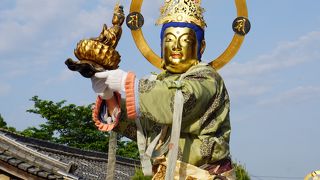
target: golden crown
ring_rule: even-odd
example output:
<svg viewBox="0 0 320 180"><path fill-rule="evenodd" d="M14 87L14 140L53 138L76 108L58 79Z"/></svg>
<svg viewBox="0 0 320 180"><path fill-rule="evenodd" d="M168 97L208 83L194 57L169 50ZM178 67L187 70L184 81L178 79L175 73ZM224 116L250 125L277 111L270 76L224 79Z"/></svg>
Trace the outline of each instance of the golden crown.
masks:
<svg viewBox="0 0 320 180"><path fill-rule="evenodd" d="M201 4L201 0L165 0L165 2L164 6L160 9L160 13L161 13L160 17L156 23L158 25L167 23L172 22L181 22L192 23L197 25L204 29L206 26L203 16L204 9L200 6Z"/></svg>

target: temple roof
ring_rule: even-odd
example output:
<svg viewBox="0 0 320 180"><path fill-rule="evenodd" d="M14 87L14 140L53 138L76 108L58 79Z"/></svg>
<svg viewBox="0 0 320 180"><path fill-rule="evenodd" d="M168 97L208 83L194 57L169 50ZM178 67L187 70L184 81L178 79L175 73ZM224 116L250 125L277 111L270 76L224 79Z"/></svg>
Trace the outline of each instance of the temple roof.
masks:
<svg viewBox="0 0 320 180"><path fill-rule="evenodd" d="M49 142L37 139L25 137L0 128L0 172L7 172L23 179L26 176L34 177L36 179L44 178L45 179L62 179L66 178L73 179L105 179L107 163L107 153L104 153L92 151L87 151L62 145ZM140 165L139 161L127 158L120 157L116 157L115 179L130 179L130 177L134 175L135 169Z"/></svg>

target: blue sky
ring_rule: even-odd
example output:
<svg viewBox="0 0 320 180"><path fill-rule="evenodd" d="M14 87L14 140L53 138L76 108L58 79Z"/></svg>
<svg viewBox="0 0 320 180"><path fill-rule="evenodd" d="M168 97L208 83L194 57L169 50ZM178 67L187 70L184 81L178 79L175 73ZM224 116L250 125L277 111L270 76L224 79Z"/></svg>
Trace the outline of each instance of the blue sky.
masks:
<svg viewBox="0 0 320 180"><path fill-rule="evenodd" d="M263 176L285 177L301 177L314 170L320 169L319 143L320 111L320 85L319 81L320 73L320 14L318 10L320 6L320 1L314 0L261 0L257 1L247 0L252 28L239 52L232 62L219 71L224 79L231 98L231 110L232 132L231 146L233 159L245 164L253 179L280 179ZM34 105L29 100L32 96L37 95L42 99L57 101L65 99L69 103L84 105L94 102L95 96L92 90L90 81L67 69L63 62L69 57L74 58L73 50L80 39L95 37L100 33L103 23L110 25L113 6L116 0L0 0L0 113L9 125L21 130L29 126L35 126L44 121L40 117L25 112ZM234 1L218 0L202 1L206 11L205 16L208 26L206 30L207 49L202 59L207 62L221 54L229 43L233 35L231 24L236 15ZM124 25L124 32L119 44L118 49L122 57L120 67L127 71L135 71L139 78L157 70L144 59L135 46L128 28ZM145 18L144 33L149 44L155 51L159 52L159 28L154 25L158 12L161 0L144 1L142 12ZM122 0L127 14L129 7L129 1Z"/></svg>

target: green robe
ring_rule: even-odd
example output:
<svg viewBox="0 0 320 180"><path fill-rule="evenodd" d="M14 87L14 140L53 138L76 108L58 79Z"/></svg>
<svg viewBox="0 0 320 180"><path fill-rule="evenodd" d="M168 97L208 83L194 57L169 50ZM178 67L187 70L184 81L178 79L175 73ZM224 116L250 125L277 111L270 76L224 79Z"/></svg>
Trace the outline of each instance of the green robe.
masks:
<svg viewBox="0 0 320 180"><path fill-rule="evenodd" d="M198 166L208 163L213 163L219 160L229 157L229 145L230 131L229 110L230 104L228 94L222 79L219 75L213 68L206 64L201 64L192 67L186 72L182 74L171 74L165 71L158 75L155 80L143 79L139 80L139 107L140 111L139 118L149 143L159 134L162 128L167 127L168 131L165 136L163 145L152 154L155 156L166 155L168 143L170 138L173 110L175 92L177 88L181 88L184 98L184 105L182 117L181 131L179 143L179 149L178 160ZM121 119L117 129L121 133L129 138L135 140L136 136L136 126L134 121L126 119L125 107L122 107L123 111ZM181 87L174 82L180 79Z"/></svg>

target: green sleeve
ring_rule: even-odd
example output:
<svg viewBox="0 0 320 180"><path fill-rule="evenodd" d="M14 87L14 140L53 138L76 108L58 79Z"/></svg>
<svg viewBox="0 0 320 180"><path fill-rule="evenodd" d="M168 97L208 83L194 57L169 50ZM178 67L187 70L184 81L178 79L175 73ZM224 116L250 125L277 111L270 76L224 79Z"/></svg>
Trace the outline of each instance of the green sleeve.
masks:
<svg viewBox="0 0 320 180"><path fill-rule="evenodd" d="M174 96L177 88L181 88L184 98L183 119L182 119L184 126L195 121L198 119L200 114L203 114L210 100L216 92L216 84L217 84L212 71L206 68L198 68L186 73L181 75L170 75L162 79L152 80L144 79L140 80L139 85L139 96L140 112L142 117L145 116L149 119L157 123L164 124L172 124L172 119L174 100ZM175 82L180 78L181 80L181 87Z"/></svg>
<svg viewBox="0 0 320 180"><path fill-rule="evenodd" d="M113 130L124 136L134 141L138 140L137 139L137 129L136 125L135 120L129 119L128 120L127 115L125 99L122 99L121 102L121 115L119 121L119 125L118 123L117 127ZM145 119L144 120L142 116L140 119L142 120L142 125L144 132L150 136L150 138L154 138L161 130L161 125L149 120L148 118Z"/></svg>

